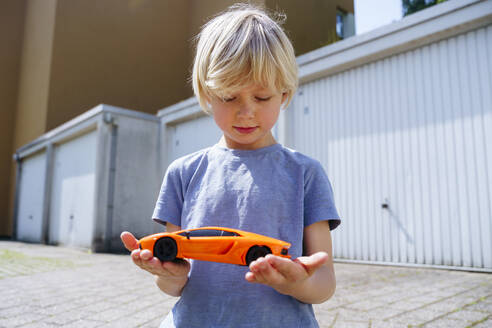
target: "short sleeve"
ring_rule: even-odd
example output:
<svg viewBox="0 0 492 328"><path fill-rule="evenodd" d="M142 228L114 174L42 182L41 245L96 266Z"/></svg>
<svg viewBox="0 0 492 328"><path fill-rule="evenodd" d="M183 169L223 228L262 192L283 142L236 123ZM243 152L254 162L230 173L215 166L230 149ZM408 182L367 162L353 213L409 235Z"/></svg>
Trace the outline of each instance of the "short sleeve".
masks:
<svg viewBox="0 0 492 328"><path fill-rule="evenodd" d="M180 172L176 165L171 164L168 169L164 177L152 217L153 220L159 223L164 224L168 222L181 227L181 215L184 196Z"/></svg>
<svg viewBox="0 0 492 328"><path fill-rule="evenodd" d="M308 226L319 221L329 221L330 230L335 229L341 222L338 212L335 206L333 192L331 184L323 168L320 163L316 161L305 173L304 194L304 226Z"/></svg>

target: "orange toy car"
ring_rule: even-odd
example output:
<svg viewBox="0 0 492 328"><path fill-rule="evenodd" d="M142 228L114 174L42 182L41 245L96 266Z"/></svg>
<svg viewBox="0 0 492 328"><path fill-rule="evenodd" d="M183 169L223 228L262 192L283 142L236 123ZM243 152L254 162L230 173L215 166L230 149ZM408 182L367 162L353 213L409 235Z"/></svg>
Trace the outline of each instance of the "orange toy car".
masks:
<svg viewBox="0 0 492 328"><path fill-rule="evenodd" d="M139 245L140 249L146 249L151 251L155 257L162 261L172 261L178 258L185 258L208 261L244 265L248 265L255 260L268 254L272 254L286 258L291 258L288 254L288 250L291 244L280 240L253 233L243 231L235 229L218 227L204 227L202 228L176 231L171 233L160 233L147 236L139 240Z"/></svg>

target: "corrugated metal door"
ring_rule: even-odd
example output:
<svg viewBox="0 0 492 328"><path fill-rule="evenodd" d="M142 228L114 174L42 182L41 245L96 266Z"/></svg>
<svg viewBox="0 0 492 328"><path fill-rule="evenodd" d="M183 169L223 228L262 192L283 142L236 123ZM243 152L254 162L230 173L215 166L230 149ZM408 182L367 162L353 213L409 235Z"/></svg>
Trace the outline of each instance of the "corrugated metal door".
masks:
<svg viewBox="0 0 492 328"><path fill-rule="evenodd" d="M219 128L215 124L212 117L208 116L203 116L198 118L178 123L178 124L168 127L170 134L170 143L169 147L170 153L170 162L173 160L185 155L204 148L212 146L218 142L222 134Z"/></svg>
<svg viewBox="0 0 492 328"><path fill-rule="evenodd" d="M35 242L42 242L42 224L46 165L46 153L44 152L22 159L22 171L20 179L19 188L18 212L17 217L17 239L24 241Z"/></svg>
<svg viewBox="0 0 492 328"><path fill-rule="evenodd" d="M339 230L334 233L335 257L340 258L384 262L429 264L492 269L492 81L492 26L488 26L312 82L302 85L288 114L291 134L290 145L320 160L324 165L333 183L338 207L344 220Z"/></svg>
<svg viewBox="0 0 492 328"><path fill-rule="evenodd" d="M54 166L50 215L50 236L49 241L52 243L83 247L91 247L94 224L95 194L95 175L97 140L97 130L56 146L54 153Z"/></svg>

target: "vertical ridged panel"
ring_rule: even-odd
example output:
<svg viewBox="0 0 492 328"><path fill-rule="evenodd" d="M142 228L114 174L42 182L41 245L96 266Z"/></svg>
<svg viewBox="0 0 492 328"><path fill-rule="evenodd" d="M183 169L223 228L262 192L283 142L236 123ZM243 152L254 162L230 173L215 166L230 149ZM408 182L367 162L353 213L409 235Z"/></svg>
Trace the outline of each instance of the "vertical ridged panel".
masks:
<svg viewBox="0 0 492 328"><path fill-rule="evenodd" d="M483 268L492 269L492 142L492 25L367 64L302 85L288 113L288 122L291 129L290 146L318 159L322 162L333 184L337 204L344 223L333 234L335 257L369 261L426 264Z"/></svg>

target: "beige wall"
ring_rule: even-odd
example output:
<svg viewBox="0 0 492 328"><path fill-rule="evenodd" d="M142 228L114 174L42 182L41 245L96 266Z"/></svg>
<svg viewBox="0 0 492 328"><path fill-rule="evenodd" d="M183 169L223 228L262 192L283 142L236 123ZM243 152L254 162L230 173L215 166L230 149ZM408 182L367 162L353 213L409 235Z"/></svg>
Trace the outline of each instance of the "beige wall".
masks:
<svg viewBox="0 0 492 328"><path fill-rule="evenodd" d="M192 64L194 53L193 53L195 45L195 38L199 32L202 25L210 18L217 13L222 11L236 2L237 1L229 0L203 1L202 0L190 0L190 14L188 36L188 50L187 59L189 68L189 72L191 72ZM194 95L190 90L190 96Z"/></svg>
<svg viewBox="0 0 492 328"><path fill-rule="evenodd" d="M265 0L266 6L272 10L282 12L286 14L287 18L283 26L290 38L293 44L297 55L305 53L321 47L332 42L336 23L336 14L337 8L354 13L353 0L340 0L334 1L312 0Z"/></svg>
<svg viewBox="0 0 492 328"><path fill-rule="evenodd" d="M15 121L14 148L16 149L24 144L33 140L45 132L48 101L48 93L50 82L50 70L52 59L53 33L55 20L56 0L28 0L27 4L24 29L19 82L18 101Z"/></svg>
<svg viewBox="0 0 492 328"><path fill-rule="evenodd" d="M0 135L2 139L0 147L0 176L4 177L0 182L0 235L11 234L15 178L12 155L15 150L46 132L101 103L124 107L154 114L162 108L192 96L189 77L193 55L192 39L209 17L225 9L236 1L226 0L4 0L0 0L0 28L0 69L6 73L0 75L0 85L4 94L0 93ZM257 4L264 4L267 8L284 10L288 17L285 27L292 38L298 54L317 48L323 43L329 30L334 28L336 4L331 0L251 0ZM352 0L337 0L341 8L353 12Z"/></svg>
<svg viewBox="0 0 492 328"><path fill-rule="evenodd" d="M188 97L190 93L186 87L186 80L188 69L188 21L189 5L187 1L134 1L108 0L102 1L73 0L58 2L56 17L55 38L52 60L50 87L46 130L51 129L100 103L105 103L155 114L158 109Z"/></svg>
<svg viewBox="0 0 492 328"><path fill-rule="evenodd" d="M14 164L12 159L13 147L14 125L18 91L20 59L25 12L25 1L21 0L5 0L0 2L0 116L0 223L0 236L7 236L11 234L10 228L11 224L11 216L8 211L11 192L10 180L13 175Z"/></svg>
<svg viewBox="0 0 492 328"><path fill-rule="evenodd" d="M54 20L56 8L56 0L28 0L26 4L25 18L20 58L19 81L17 103L14 122L13 141L11 145L11 154L18 148L38 137L46 131L46 123L48 100L48 93L50 82L50 69L53 40ZM13 207L15 191L15 169L12 165L10 172L10 185L7 225L2 228L8 235L12 235L13 213Z"/></svg>

